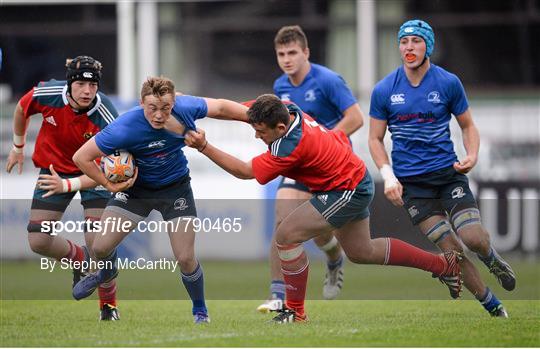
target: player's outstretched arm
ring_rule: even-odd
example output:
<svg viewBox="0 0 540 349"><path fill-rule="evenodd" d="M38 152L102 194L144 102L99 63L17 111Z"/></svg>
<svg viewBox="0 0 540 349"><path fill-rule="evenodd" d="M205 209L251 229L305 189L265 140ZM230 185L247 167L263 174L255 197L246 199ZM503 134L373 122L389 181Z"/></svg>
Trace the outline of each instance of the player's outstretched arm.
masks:
<svg viewBox="0 0 540 349"><path fill-rule="evenodd" d="M40 174L38 178L37 184L39 188L48 191L41 197L45 198L57 194L69 192L75 192L79 190L83 190L96 187L97 183L89 177L85 175L82 175L78 177L70 178L61 178L55 170L52 164L49 167L51 174Z"/></svg>
<svg viewBox="0 0 540 349"><path fill-rule="evenodd" d="M403 206L404 203L402 199L403 189L401 184L395 176L391 167L388 155L384 146L384 138L388 122L371 117L370 122L368 143L370 152L373 160L377 166L379 168L384 181L384 192L389 201L396 206Z"/></svg>
<svg viewBox="0 0 540 349"><path fill-rule="evenodd" d="M340 130L344 132L348 136L349 136L362 127L364 123L364 115L358 103L355 103L343 112L343 118L339 122L334 128L333 130Z"/></svg>
<svg viewBox="0 0 540 349"><path fill-rule="evenodd" d="M213 118L225 120L234 120L247 122L248 120L247 113L248 107L233 101L225 99L219 99L205 98L207 105L208 109L207 116Z"/></svg>
<svg viewBox="0 0 540 349"><path fill-rule="evenodd" d="M456 119L462 131L463 137L463 143L467 154L466 157L455 163L454 164L454 168L461 173L468 173L475 165L477 161L480 143L480 135L473 121L470 109L467 109L465 112L457 116Z"/></svg>
<svg viewBox="0 0 540 349"><path fill-rule="evenodd" d="M193 131L189 131L186 133L185 142L188 146L196 149L226 171L238 178L243 179L253 179L254 177L251 162L245 162L211 145L206 139L204 130L197 128L197 132Z"/></svg>
<svg viewBox="0 0 540 349"><path fill-rule="evenodd" d="M22 174L24 161L24 153L23 149L25 144L27 126L29 119L28 120L25 118L23 109L19 101L16 106L13 117L13 147L10 151L8 155L6 166L6 170L9 174L15 165L17 164L18 174Z"/></svg>
<svg viewBox="0 0 540 349"><path fill-rule="evenodd" d="M133 185L137 176L137 167L135 170L135 175L127 181L123 182L113 183L107 180L106 178L93 159L95 159L106 155L98 147L94 138L91 138L74 154L73 159L74 163L80 168L82 172L95 182L103 186L108 190L114 193L115 192L124 191Z"/></svg>

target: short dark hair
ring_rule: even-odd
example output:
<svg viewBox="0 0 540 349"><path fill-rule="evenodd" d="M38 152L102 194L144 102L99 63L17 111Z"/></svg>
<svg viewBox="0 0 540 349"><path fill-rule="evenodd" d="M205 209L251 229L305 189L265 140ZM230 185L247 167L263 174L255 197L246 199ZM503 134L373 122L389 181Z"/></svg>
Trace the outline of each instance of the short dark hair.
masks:
<svg viewBox="0 0 540 349"><path fill-rule="evenodd" d="M298 42L300 46L303 50L308 47L308 43L307 38L301 27L297 25L291 26L285 26L280 29L276 35L274 41L274 46L282 45L286 45L293 42Z"/></svg>
<svg viewBox="0 0 540 349"><path fill-rule="evenodd" d="M248 122L251 124L256 124L263 123L270 128L275 128L280 123L287 125L290 123L290 115L288 109L278 97L272 94L264 94L259 96L247 112L248 118Z"/></svg>
<svg viewBox="0 0 540 349"><path fill-rule="evenodd" d="M156 97L161 97L167 94L171 94L171 95L175 96L175 89L174 82L166 77L161 76L159 77L148 77L146 81L143 84L141 90L141 100L144 100L144 96L152 95Z"/></svg>

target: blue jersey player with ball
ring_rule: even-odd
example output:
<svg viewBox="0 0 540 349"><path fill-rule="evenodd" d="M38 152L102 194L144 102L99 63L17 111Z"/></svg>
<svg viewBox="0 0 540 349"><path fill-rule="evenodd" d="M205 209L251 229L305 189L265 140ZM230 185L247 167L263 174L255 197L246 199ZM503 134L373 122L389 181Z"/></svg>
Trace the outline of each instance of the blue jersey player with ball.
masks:
<svg viewBox="0 0 540 349"><path fill-rule="evenodd" d="M191 221L183 218L197 216L186 159L182 149L184 145L184 135L186 131L195 129L194 121L207 116L215 118L247 121L247 107L229 100L204 98L185 95L176 96L174 83L165 77L150 77L143 85L141 91L141 105L123 114L103 132L99 133L74 154L74 161L85 174L115 193L108 203L101 220L118 222L122 224L103 224L104 231L96 236L93 247L97 259L107 262L104 268L82 279L73 289L73 295L75 299L87 298L100 284L115 278L118 273L116 264L117 258L116 246L154 209L161 213L164 220L173 223L167 225L170 241L174 255L180 267L182 281L193 303L192 311L195 323L205 323L210 321L205 303L203 271L195 256L194 247L195 235ZM138 171L137 177L133 186L125 191L115 191L116 184L109 182L93 161L96 157L108 155L119 149L127 151L134 156Z"/></svg>

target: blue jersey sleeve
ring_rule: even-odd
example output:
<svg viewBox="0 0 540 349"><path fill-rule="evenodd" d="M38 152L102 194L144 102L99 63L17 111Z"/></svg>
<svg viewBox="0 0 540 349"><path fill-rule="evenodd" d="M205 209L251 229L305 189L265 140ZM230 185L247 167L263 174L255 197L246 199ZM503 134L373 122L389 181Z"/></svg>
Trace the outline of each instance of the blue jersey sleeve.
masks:
<svg viewBox="0 0 540 349"><path fill-rule="evenodd" d="M335 105L339 111L343 113L344 111L357 102L350 89L347 85L344 79L340 75L334 74L336 75L329 75L323 82L323 90L329 101Z"/></svg>
<svg viewBox="0 0 540 349"><path fill-rule="evenodd" d="M449 104L449 108L451 113L456 116L460 115L466 111L469 107L468 102L464 88L461 82L457 76L452 74L449 83L449 98L450 96Z"/></svg>
<svg viewBox="0 0 540 349"><path fill-rule="evenodd" d="M192 96L186 95L176 96L175 103L173 110L173 115L180 121L190 129L196 129L194 121L198 119L204 118L208 113L208 108L206 102L203 98L199 97Z"/></svg>
<svg viewBox="0 0 540 349"><path fill-rule="evenodd" d="M282 75L275 80L273 86L273 90L274 94L280 98L281 98L280 93L280 91L283 87L283 83L284 75Z"/></svg>
<svg viewBox="0 0 540 349"><path fill-rule="evenodd" d="M132 146L134 141L129 129L129 127L127 127L123 124L116 122L114 122L96 134L95 139L96 144L103 153L107 155L112 154L114 151L123 149L128 151L131 145Z"/></svg>
<svg viewBox="0 0 540 349"><path fill-rule="evenodd" d="M381 120L387 120L388 116L388 113L385 102L385 94L381 85L377 84L372 92L371 96L370 107L369 115L374 118Z"/></svg>

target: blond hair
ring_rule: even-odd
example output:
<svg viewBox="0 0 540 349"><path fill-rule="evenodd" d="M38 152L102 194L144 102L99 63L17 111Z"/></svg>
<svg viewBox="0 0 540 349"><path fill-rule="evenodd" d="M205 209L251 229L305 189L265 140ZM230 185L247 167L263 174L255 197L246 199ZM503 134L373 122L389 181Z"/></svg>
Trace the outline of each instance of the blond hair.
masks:
<svg viewBox="0 0 540 349"><path fill-rule="evenodd" d="M172 80L162 76L159 77L148 77L146 81L143 84L141 90L141 100L144 100L144 96L152 95L157 97L161 97L170 93L174 98L175 94L175 88L174 83Z"/></svg>

